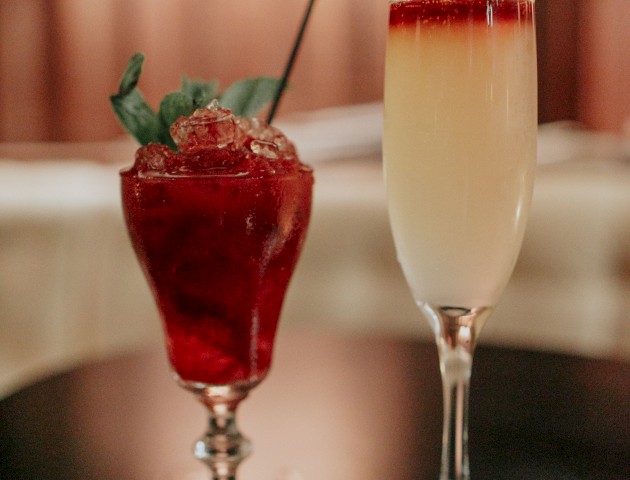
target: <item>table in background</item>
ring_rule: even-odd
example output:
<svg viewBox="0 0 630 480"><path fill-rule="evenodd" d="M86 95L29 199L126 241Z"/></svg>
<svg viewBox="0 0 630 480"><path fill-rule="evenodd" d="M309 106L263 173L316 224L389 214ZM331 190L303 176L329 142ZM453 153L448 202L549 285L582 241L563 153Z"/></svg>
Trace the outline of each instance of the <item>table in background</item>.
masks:
<svg viewBox="0 0 630 480"><path fill-rule="evenodd" d="M240 472L243 480L383 480L435 480L438 472L442 414L441 391L435 345L418 341L285 332L280 335L271 375L241 406L239 421L242 429L254 442L254 454L244 462ZM164 474L197 465L191 454L192 443L204 431L204 409L170 379L162 352L132 354L86 365L44 380L0 401L0 480L146 479L159 480ZM482 346L476 352L471 391L470 449L472 477L478 479L565 480L627 480L630 476L630 364L622 362L587 359L547 353Z"/></svg>

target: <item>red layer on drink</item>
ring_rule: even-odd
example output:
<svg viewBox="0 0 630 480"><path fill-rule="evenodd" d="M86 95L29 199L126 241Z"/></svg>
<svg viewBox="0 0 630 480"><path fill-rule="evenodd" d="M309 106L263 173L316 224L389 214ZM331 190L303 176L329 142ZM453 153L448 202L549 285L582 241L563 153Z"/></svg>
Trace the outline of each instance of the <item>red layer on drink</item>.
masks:
<svg viewBox="0 0 630 480"><path fill-rule="evenodd" d="M194 153L174 153L161 146L151 145L140 149L135 167L121 172L124 212L133 246L155 296L166 332L168 355L173 368L180 378L186 382L214 385L223 385L256 381L263 378L269 368L276 328L285 293L304 240L310 216L313 177L310 169L299 163L293 149L267 156L255 154L248 148L195 149ZM160 171L147 171L146 164L153 154ZM164 164L171 165L178 173L166 173ZM253 139L245 137L244 145ZM192 163L184 168L186 160Z"/></svg>
<svg viewBox="0 0 630 480"><path fill-rule="evenodd" d="M495 21L532 21L534 4L529 0L412 0L399 2L391 4L389 21L390 27L435 24L443 24L476 21L491 23Z"/></svg>

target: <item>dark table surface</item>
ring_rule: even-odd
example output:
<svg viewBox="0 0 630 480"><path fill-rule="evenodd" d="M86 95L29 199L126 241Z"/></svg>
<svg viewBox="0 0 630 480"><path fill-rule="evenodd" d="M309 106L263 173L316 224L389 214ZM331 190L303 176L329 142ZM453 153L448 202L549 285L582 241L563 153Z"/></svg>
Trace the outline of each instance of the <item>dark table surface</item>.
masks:
<svg viewBox="0 0 630 480"><path fill-rule="evenodd" d="M254 454L243 463L240 471L242 480L411 480L438 479L442 415L441 390L435 345L420 341L341 336L290 332L279 334L272 373L242 405L238 416L242 431L254 441ZM0 401L0 480L146 479L160 480L175 472L182 474L197 465L191 454L192 443L205 429L205 410L171 380L162 351L147 351L104 360L47 378ZM575 480L630 480L630 363L588 359L564 355L480 346L475 355L471 395L470 444L472 479Z"/></svg>

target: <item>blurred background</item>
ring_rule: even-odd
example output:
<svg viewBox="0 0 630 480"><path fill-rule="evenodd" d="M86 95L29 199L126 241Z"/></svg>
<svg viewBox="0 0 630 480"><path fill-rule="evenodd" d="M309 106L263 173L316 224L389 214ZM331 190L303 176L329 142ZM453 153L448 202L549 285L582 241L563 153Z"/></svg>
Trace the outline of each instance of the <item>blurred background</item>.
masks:
<svg viewBox="0 0 630 480"><path fill-rule="evenodd" d="M121 132L112 115L106 98L117 89L120 74L132 53L143 50L147 57L141 88L154 106L165 92L178 88L181 73L200 78L219 78L224 87L240 76L281 75L306 2L297 0L180 0L0 0L0 140L5 142L24 141L91 141L112 139ZM540 122L571 119L595 130L623 131L630 116L630 58L627 47L630 43L630 3L626 0L539 0L537 4L540 69ZM293 78L293 86L282 106L283 113L381 100L387 9L387 0L319 0Z"/></svg>
<svg viewBox="0 0 630 480"><path fill-rule="evenodd" d="M154 107L165 93L177 88L182 73L195 78L218 78L224 88L240 76L281 75L307 2L297 0L0 0L0 396L46 373L90 358L160 343L158 317L129 246L119 210L117 169L132 159L135 146L123 134L110 109L108 96L116 91L121 74L131 54L140 50L147 55L140 88ZM630 357L630 8L629 0L538 0L537 5L539 73L540 166L529 229L515 275L482 337L483 341L603 357ZM380 108L388 5L386 0L318 0L286 95L279 111L278 122L296 142L305 160L314 164L318 175L312 230L287 300L283 322L289 328L333 328L361 334L428 336L428 328L419 317L397 266L388 228L380 168Z"/></svg>

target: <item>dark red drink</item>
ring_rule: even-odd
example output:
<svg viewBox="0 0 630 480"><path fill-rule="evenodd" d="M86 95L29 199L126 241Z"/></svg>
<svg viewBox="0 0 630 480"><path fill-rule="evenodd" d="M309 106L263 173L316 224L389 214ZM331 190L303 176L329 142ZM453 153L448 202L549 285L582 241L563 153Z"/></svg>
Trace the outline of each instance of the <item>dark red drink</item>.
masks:
<svg viewBox="0 0 630 480"><path fill-rule="evenodd" d="M427 25L431 23L442 25L475 21L481 21L490 25L496 21L517 20L522 21L526 19L531 20L533 13L533 3L529 0L503 0L499 1L479 0L412 0L395 2L391 5L389 21L390 27L401 26Z"/></svg>
<svg viewBox="0 0 630 480"><path fill-rule="evenodd" d="M293 147L279 131L251 120L234 118L225 110L215 108L198 112L176 123L171 132L181 151L176 153L161 145L149 145L138 150L134 167L121 172L124 212L133 245L156 299L164 325L170 362L180 379L191 384L222 385L260 381L268 371L276 328L285 293L305 237L311 210L312 170L300 163Z"/></svg>

